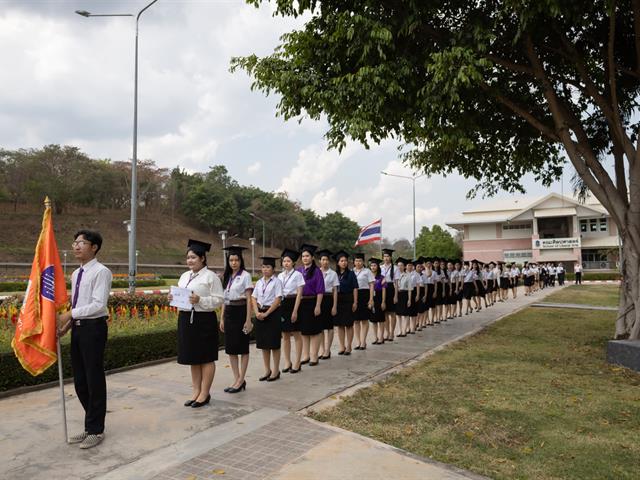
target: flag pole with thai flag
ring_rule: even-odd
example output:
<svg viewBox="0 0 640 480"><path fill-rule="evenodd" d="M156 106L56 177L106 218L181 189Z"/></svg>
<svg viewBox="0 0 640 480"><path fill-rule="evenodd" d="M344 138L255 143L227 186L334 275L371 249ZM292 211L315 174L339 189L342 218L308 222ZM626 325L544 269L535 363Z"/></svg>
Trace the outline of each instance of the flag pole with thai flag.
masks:
<svg viewBox="0 0 640 480"><path fill-rule="evenodd" d="M56 313L67 307L68 299L64 275L54 234L50 201L48 197L44 201L45 207L41 231L36 245L34 258L27 288L16 326L15 334L11 344L17 358L24 369L34 376L40 375L58 361L58 368L64 430L64 438L67 443L67 432L63 377Z"/></svg>
<svg viewBox="0 0 640 480"><path fill-rule="evenodd" d="M363 227L360 231L357 239L354 246L366 245L377 241L382 242L381 229L382 222L381 218Z"/></svg>

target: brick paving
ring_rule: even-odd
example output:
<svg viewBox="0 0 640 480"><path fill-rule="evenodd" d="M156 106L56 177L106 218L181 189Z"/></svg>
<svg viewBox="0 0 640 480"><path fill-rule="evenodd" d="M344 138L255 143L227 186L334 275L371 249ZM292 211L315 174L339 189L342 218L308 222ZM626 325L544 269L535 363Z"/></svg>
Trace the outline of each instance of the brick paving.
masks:
<svg viewBox="0 0 640 480"><path fill-rule="evenodd" d="M208 479L223 478L227 480L236 480L263 479L276 472L289 463L297 459L319 443L333 436L335 432L307 420L295 414L290 414L240 438L213 449L182 464L172 468L154 477L153 480L165 480Z"/></svg>

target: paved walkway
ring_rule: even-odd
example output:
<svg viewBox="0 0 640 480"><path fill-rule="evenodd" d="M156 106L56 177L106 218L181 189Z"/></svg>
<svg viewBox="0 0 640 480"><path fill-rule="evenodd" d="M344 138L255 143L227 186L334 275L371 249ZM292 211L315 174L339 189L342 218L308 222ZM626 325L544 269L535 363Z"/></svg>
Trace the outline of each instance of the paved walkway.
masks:
<svg viewBox="0 0 640 480"><path fill-rule="evenodd" d="M310 420L300 413L307 407L337 397L347 389L368 383L451 342L471 334L514 310L538 301L559 287L528 297L524 296L445 323L381 346L369 345L366 351L354 351L350 357L337 356L335 348L332 358L315 367L304 366L300 374L283 374L282 380L272 383L256 381L263 374L260 354L252 346L247 391L232 395L221 391L232 382L227 356L221 351L210 406L195 410L181 406L190 393L188 368L170 362L109 375L107 379L109 396L106 439L98 448L84 451L63 442L59 408L59 390L55 388L0 399L0 479L7 479L181 479L223 478L228 479L347 479L365 476L369 479L397 478L408 479L447 479L480 478L473 474L415 456L356 434ZM81 429L83 413L71 386L67 384L66 391L70 434Z"/></svg>

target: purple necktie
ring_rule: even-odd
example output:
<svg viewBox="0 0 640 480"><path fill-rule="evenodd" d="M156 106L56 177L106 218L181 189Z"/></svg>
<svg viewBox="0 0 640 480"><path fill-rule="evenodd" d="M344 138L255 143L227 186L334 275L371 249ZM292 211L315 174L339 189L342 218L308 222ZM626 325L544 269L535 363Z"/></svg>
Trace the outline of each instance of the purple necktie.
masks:
<svg viewBox="0 0 640 480"><path fill-rule="evenodd" d="M74 296L73 294L72 308L75 308L77 303L80 286L81 281L82 277L84 271L83 268L80 268L78 276L76 282Z"/></svg>

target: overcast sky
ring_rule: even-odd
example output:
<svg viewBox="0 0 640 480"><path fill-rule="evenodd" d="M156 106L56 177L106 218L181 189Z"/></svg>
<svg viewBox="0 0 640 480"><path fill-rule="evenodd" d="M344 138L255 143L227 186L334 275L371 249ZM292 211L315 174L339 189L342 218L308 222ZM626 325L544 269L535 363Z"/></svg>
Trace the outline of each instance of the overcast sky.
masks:
<svg viewBox="0 0 640 480"><path fill-rule="evenodd" d="M150 158L163 167L180 166L191 171L206 171L210 165L223 164L240 184L252 184L268 191L285 190L296 200L322 214L338 210L364 225L382 216L384 237L412 237L411 181L379 175L381 170L410 176L411 172L398 161L397 144L389 141L368 151L356 144L349 145L341 155L326 149L324 122L285 122L274 115L277 98L250 91L250 79L243 73L229 73L229 58L252 53L263 55L271 53L280 35L300 25L301 20L275 18L269 5L256 9L239 0L161 0L144 13L140 23L139 158ZM92 157L120 160L131 158L132 133L134 22L129 18L85 18L75 14L74 10L87 10L93 13L132 13L144 6L148 1L35 0L0 0L0 148L37 148L50 143L77 145ZM417 179L416 226L441 224L482 199L469 202L464 197L474 183L457 176ZM549 193L529 178L522 179L530 195ZM564 180L565 194L569 189L568 172ZM559 181L551 190L561 192Z"/></svg>

